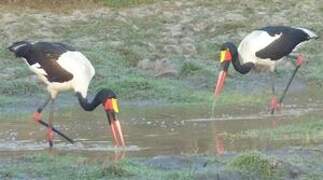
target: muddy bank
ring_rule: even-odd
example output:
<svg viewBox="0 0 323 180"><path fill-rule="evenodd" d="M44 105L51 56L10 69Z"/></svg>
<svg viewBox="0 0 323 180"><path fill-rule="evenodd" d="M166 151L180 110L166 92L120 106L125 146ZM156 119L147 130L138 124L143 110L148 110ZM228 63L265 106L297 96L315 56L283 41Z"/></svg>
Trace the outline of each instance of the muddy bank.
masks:
<svg viewBox="0 0 323 180"><path fill-rule="evenodd" d="M273 151L251 152L239 154L235 153L227 153L221 156L199 155L161 155L150 158L129 158L115 161L103 156L99 159L94 160L87 156L82 155L78 157L74 154L59 152L51 152L35 153L28 155L22 155L10 158L6 157L0 159L0 178L18 179L69 178L83 178L135 179L201 179L235 180L250 179L313 179L322 176L322 155L321 146L309 148L293 147L285 148Z"/></svg>
<svg viewBox="0 0 323 180"><path fill-rule="evenodd" d="M259 152L237 153L227 153L221 156L207 156L203 155L187 156L157 156L147 160L138 161L154 168L160 169L166 171L170 171L174 170L179 171L184 170L188 170L192 172L192 179L216 179L220 180L239 179L301 179L312 175L319 172L322 166L318 166L310 170L311 163L302 162L305 160L315 163L320 162L322 152L318 152L314 149L307 149L290 147L288 148L272 151ZM294 157L298 157L299 158L293 162Z"/></svg>

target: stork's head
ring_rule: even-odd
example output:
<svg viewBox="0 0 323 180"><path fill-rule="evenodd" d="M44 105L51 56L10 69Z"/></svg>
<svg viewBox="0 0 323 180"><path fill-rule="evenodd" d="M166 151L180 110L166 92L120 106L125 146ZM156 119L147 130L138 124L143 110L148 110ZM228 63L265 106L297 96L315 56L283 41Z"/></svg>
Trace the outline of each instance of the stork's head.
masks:
<svg viewBox="0 0 323 180"><path fill-rule="evenodd" d="M31 45L31 43L27 41L19 41L12 44L12 45L7 48L17 56L15 57L24 57L26 53L29 49Z"/></svg>
<svg viewBox="0 0 323 180"><path fill-rule="evenodd" d="M237 55L237 51L235 46L234 44L230 42L226 42L221 46L220 53L220 68L221 68L219 73L217 82L215 88L215 96L221 95L220 94L223 88L225 79L227 75L227 73L229 66L232 61L233 57Z"/></svg>

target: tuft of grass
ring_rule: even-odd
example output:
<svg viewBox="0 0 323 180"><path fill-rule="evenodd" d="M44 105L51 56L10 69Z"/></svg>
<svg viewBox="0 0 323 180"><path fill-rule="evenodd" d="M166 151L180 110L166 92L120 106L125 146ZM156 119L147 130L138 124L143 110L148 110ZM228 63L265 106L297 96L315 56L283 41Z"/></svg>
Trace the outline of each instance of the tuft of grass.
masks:
<svg viewBox="0 0 323 180"><path fill-rule="evenodd" d="M269 158L262 154L258 152L248 152L240 155L236 157L229 162L227 166L231 168L233 168L249 174L264 177L269 177L273 176L274 172L274 169L272 164Z"/></svg>
<svg viewBox="0 0 323 180"><path fill-rule="evenodd" d="M190 62L185 62L182 67L180 71L180 76L183 77L192 75L202 69L200 66L194 63Z"/></svg>
<svg viewBox="0 0 323 180"><path fill-rule="evenodd" d="M135 176L125 167L130 165L123 163L126 161L122 161L120 162L116 162L112 164L107 167L102 169L101 171L103 178L104 176L117 177L126 177Z"/></svg>
<svg viewBox="0 0 323 180"><path fill-rule="evenodd" d="M123 60L127 64L130 66L134 67L137 66L138 62L144 58L137 52L141 52L140 51L136 51L135 49L133 50L127 47L120 47L119 49L118 47L118 52L119 52Z"/></svg>

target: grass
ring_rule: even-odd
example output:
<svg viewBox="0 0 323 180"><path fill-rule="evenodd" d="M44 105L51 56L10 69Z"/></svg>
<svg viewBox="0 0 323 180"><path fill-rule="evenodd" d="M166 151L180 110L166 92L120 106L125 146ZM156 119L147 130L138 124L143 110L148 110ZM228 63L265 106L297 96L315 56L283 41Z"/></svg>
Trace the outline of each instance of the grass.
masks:
<svg viewBox="0 0 323 180"><path fill-rule="evenodd" d="M306 119L299 122L285 125L277 126L279 127L264 129L252 129L240 132L239 133L229 134L225 135L229 138L237 139L244 138L256 138L262 140L270 139L271 140L277 141L284 140L284 141L289 140L305 142L314 141L319 141L323 139L323 119L319 119L318 116L308 116L308 115L305 117L303 116L297 119Z"/></svg>
<svg viewBox="0 0 323 180"><path fill-rule="evenodd" d="M99 0L101 1L106 5L110 7L118 8L122 8L135 6L147 4L151 4L159 1L157 0Z"/></svg>
<svg viewBox="0 0 323 180"><path fill-rule="evenodd" d="M180 76L183 77L189 76L193 75L202 69L203 68L198 65L191 62L186 62L188 63L184 63L180 71Z"/></svg>
<svg viewBox="0 0 323 180"><path fill-rule="evenodd" d="M228 169L229 168L237 169L241 171L249 174L254 175L257 177L268 178L274 176L274 168L272 164L271 159L262 154L258 152L249 152L240 155L231 160L227 165Z"/></svg>
<svg viewBox="0 0 323 180"><path fill-rule="evenodd" d="M321 176L323 172L320 172L321 160L320 154L313 151L306 152L307 156L303 156L302 152L298 152L294 150L290 150L283 158L278 159L279 157L275 155L271 156L260 152L247 152L240 154L236 154L232 156L217 157L211 156L202 156L200 160L197 155L191 158L199 161L203 161L207 160L207 164L199 168L194 168L189 166L178 169L164 169L156 167L143 163L144 159L124 159L117 161L112 161L109 159L94 160L81 155L75 155L47 152L35 153L27 155L23 155L18 158L2 158L0 162L0 179L19 179L23 178L32 179L122 179L134 179L181 180L200 179L197 177L207 177L213 179L219 177L224 177L238 179L269 179L310 178L316 175ZM185 158L190 158L186 154ZM198 162L196 166L201 166ZM298 169L303 169L300 171L295 171Z"/></svg>
<svg viewBox="0 0 323 180"><path fill-rule="evenodd" d="M224 41L231 40L238 42L252 29L269 24L265 18L266 14L279 15L275 8L265 8L273 5L273 1L251 1L247 4L215 1L181 1L177 3L162 3L165 1L155 0L102 0L107 6L116 7L100 13L92 14L83 7L79 7L81 18L74 18L79 15L53 13L45 9L26 9L14 14L15 5L2 9L6 13L11 13L14 23L10 25L3 23L7 20L0 16L0 30L11 34L3 34L3 40L0 44L1 73L0 78L6 80L1 82L0 96L12 96L13 101L22 95L33 96L44 92L35 81L28 69L20 60L15 58L5 48L15 40L28 39L33 41L42 40L52 40L65 42L79 49L88 57L95 67L96 75L90 86L90 92L94 93L102 88L112 88L123 101L144 100L155 100L170 103L201 103L210 101L219 66L218 61L218 48ZM250 79L242 77L230 68L230 76L226 83L226 91L220 101L219 105L230 104L249 104L253 106L258 105L266 99L262 94L268 87L252 88L257 94L253 100L254 93L243 91L244 87L240 86L249 83ZM323 54L315 48L322 42L320 41L307 44L303 51L312 61L300 73L301 79L317 82L323 82L320 60ZM315 21L311 21L307 19L321 13L321 7L312 6L311 1L306 0L306 4L296 3L297 6L305 6L312 9L307 15L286 13L285 20L292 25L302 25L314 28L318 31L323 26ZM178 73L170 77L157 77L154 71L138 68L138 63L147 58L152 62L165 59L170 63L175 66ZM149 6L149 13L135 8L147 4L153 4L157 2L162 2L155 6ZM295 1L287 1L282 4L289 11L296 13L288 4L295 4ZM196 51L188 52L184 47L194 47ZM258 17L259 9L263 11L264 19ZM16 6L20 3L26 4L27 1L20 0ZM51 16L51 22L45 17ZM282 71L282 77L287 74ZM256 81L266 81L260 78ZM45 16L37 16L42 13ZM187 14L186 10L192 12ZM170 50L165 47L174 48ZM47 6L41 1L43 6ZM204 8L202 12L199 8Z"/></svg>
<svg viewBox="0 0 323 180"><path fill-rule="evenodd" d="M147 166L134 161L125 159L117 162L113 162L109 161L107 166L105 161L91 161L85 157L69 155L65 155L42 153L24 156L17 160L13 160L7 164L4 164L0 170L0 178L18 179L23 177L30 179L37 179L41 178L52 179L148 179L152 178L157 179L193 179L189 170L169 171L164 171Z"/></svg>

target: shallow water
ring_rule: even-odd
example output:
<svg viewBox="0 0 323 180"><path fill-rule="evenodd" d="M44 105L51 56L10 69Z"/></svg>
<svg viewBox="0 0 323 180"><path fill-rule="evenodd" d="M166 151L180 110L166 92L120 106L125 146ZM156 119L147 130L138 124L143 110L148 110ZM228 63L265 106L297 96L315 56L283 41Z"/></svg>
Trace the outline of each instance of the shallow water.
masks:
<svg viewBox="0 0 323 180"><path fill-rule="evenodd" d="M53 151L64 153L78 153L99 158L103 156L119 159L125 156L130 157L146 157L160 155L193 154L198 153L219 154L223 154L227 152L250 150L269 150L294 145L306 146L314 143L310 141L306 142L294 140L290 138L284 138L285 140L276 141L270 140L261 140L254 138L246 139L226 139L224 133L229 134L251 129L275 128L285 124L298 123L304 121L311 116L318 117L322 116L323 104L316 103L307 103L302 105L290 104L283 107L282 111L273 116L268 111L256 109L248 109L240 107L236 107L230 108L226 111L216 112L215 118L212 118L210 105L161 106L149 107L145 106L141 107L133 107L127 106L122 109L119 118L121 122L127 144L127 148L115 148L112 144L110 131L107 120L104 113L100 108L94 112L83 112L79 107L56 110L55 119L55 127L62 131L77 142L74 144L70 144L56 135L55 138L55 143ZM46 129L33 121L27 116L17 117L9 116L0 118L0 155L16 154L16 155L39 151L48 151L48 146L46 140ZM42 116L47 117L47 113Z"/></svg>

